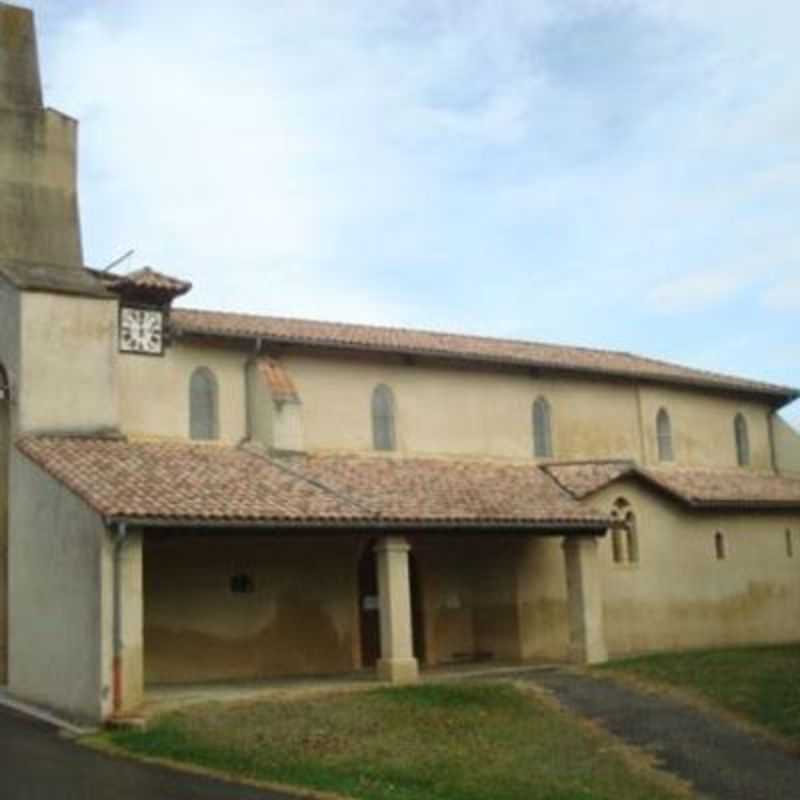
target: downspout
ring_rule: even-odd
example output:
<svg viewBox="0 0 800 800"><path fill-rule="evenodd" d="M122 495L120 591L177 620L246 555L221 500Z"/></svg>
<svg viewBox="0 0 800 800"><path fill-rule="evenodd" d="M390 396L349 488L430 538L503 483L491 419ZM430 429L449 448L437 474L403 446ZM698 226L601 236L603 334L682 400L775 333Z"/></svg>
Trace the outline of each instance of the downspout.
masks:
<svg viewBox="0 0 800 800"><path fill-rule="evenodd" d="M641 392L641 386L637 383L635 387L637 408L640 456L640 464L645 467L647 463L644 423L644 416Z"/></svg>
<svg viewBox="0 0 800 800"><path fill-rule="evenodd" d="M254 411L251 393L250 365L253 364L255 369L257 361L261 354L262 348L262 338L257 336L256 340L253 357L245 362L244 369L245 409L245 440L249 442L253 441L254 436L253 431L253 415Z"/></svg>
<svg viewBox="0 0 800 800"><path fill-rule="evenodd" d="M770 453L772 470L776 475L779 474L779 468L776 451L775 434L774 428L777 412L774 408L767 411L767 417L769 441Z"/></svg>
<svg viewBox="0 0 800 800"><path fill-rule="evenodd" d="M112 670L112 710L115 716L122 708L123 674L122 656L123 650L121 565L122 551L127 534L127 523L123 521L117 523L116 532L113 538L113 647Z"/></svg>

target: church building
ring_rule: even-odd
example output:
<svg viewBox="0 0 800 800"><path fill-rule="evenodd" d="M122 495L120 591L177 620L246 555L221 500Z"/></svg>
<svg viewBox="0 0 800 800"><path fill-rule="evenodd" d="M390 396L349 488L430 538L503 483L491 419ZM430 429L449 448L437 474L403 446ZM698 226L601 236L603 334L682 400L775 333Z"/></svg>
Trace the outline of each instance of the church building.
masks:
<svg viewBox="0 0 800 800"><path fill-rule="evenodd" d="M433 332L199 310L186 306L191 286L176 264L122 275L84 265L76 184L77 122L43 104L32 12L0 3L0 679L11 695L88 721L136 711L152 685L374 672L380 681L413 682L425 668L458 663L590 663L646 651L800 640L800 437L777 413L800 396L794 388L693 369L625 353Z"/></svg>

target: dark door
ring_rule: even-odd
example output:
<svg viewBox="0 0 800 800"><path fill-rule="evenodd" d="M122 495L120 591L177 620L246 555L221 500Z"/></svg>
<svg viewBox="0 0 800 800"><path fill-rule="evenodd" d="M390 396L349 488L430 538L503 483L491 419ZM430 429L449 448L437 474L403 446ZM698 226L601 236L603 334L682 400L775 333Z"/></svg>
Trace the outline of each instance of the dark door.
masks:
<svg viewBox="0 0 800 800"><path fill-rule="evenodd" d="M410 592L412 620L413 653L421 666L425 661L424 612L421 590L421 583L417 561L415 554L409 553L409 562Z"/></svg>
<svg viewBox="0 0 800 800"><path fill-rule="evenodd" d="M380 656L380 626L376 561L374 551L374 544L370 543L365 549L359 565L359 599L362 667L374 667Z"/></svg>

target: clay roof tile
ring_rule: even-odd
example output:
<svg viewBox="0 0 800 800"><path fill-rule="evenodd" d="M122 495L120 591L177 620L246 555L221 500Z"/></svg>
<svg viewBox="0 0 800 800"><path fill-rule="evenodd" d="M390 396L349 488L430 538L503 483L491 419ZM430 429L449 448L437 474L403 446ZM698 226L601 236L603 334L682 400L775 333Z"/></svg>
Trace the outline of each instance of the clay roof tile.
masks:
<svg viewBox="0 0 800 800"><path fill-rule="evenodd" d="M407 459L328 455L279 461L249 448L175 441L126 441L121 439L27 436L16 442L20 451L81 498L103 517L145 520L234 523L243 521L270 524L355 524L379 526L389 524L501 527L576 527L603 531L607 517L581 506L533 463L503 463L422 458Z"/></svg>
<svg viewBox="0 0 800 800"><path fill-rule="evenodd" d="M458 359L476 362L510 365L532 369L553 369L673 384L692 385L774 398L780 404L800 396L797 389L683 366L627 353L524 341L399 328L338 323L203 310L174 309L171 323L179 333L201 336L259 339L266 342L289 343L313 347L332 348Z"/></svg>

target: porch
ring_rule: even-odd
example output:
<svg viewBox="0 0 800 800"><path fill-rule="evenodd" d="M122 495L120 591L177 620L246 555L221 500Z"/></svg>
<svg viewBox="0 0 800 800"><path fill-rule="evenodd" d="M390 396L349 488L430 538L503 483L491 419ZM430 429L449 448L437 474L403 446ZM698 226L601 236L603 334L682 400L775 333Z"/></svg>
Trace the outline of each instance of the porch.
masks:
<svg viewBox="0 0 800 800"><path fill-rule="evenodd" d="M265 531L130 529L119 552L119 648L113 710L118 714L216 698L245 699L271 692L324 691L368 687L379 681L398 683L475 676L490 676L546 663L599 661L605 659L595 537L591 535L533 531L512 533L457 532L375 536L350 532L310 534Z"/></svg>

